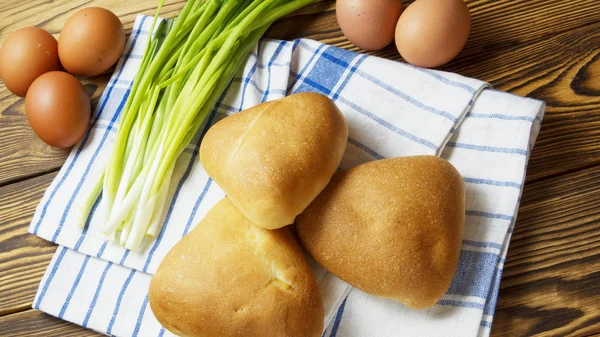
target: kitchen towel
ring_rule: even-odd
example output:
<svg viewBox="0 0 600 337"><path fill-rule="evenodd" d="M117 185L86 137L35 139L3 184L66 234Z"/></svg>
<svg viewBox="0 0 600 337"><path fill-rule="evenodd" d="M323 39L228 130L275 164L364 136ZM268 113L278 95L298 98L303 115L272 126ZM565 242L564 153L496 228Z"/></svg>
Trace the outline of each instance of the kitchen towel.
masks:
<svg viewBox="0 0 600 337"><path fill-rule="evenodd" d="M455 74L418 68L406 64L351 52L306 39L291 41L261 40L193 140L177 161L162 229L155 240L147 240L142 252L132 252L105 240L98 232L98 200L82 230L77 222L80 206L99 177L113 145L121 111L125 103L149 33L151 18L138 16L124 53L95 110L90 130L74 148L38 206L30 227L30 232L60 245L40 284L33 307L58 317L107 334L121 336L162 336L170 334L155 319L148 305L147 290L151 275L170 248L195 226L224 193L207 175L198 159L198 150L203 135L210 126L224 117L268 100L278 99L295 92L310 91L323 93L333 99L345 115L350 131L347 148L341 167L348 167L376 159L419 154L440 155L450 161L463 174L467 192L465 234L458 269L449 291L437 305L425 311L411 310L395 302L367 295L349 286L311 261L324 301L326 312L324 336L364 337L405 336L489 336L502 269L520 200L527 162L541 123L545 106L542 102L492 90L486 83Z"/></svg>

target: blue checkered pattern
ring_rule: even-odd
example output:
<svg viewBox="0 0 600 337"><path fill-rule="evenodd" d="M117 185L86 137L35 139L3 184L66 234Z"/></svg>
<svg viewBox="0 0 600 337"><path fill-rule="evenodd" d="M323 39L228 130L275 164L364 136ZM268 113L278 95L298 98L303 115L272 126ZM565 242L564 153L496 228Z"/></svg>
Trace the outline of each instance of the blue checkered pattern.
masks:
<svg viewBox="0 0 600 337"><path fill-rule="evenodd" d="M96 108L89 131L72 152L40 203L31 224L30 232L60 245L40 285L33 306L58 317L104 333L122 336L157 336L170 335L157 322L148 306L147 289L151 275L170 248L197 223L224 194L206 173L197 159L201 139L210 126L222 118L265 101L281 98L292 93L307 91L320 92L333 99L345 115L350 131L347 150L341 166L350 167L370 160L418 154L440 155L452 162L462 174L467 187L467 219L459 266L449 291L437 305L427 311L413 311L391 301L374 298L350 287L316 265L313 269L323 296L327 315L324 336L487 336L491 326L501 274L521 195L527 161L543 116L543 103L488 89L486 83L454 74L429 70L355 53L309 40L283 41L262 40L177 162L162 229L155 240L147 240L143 252L131 252L97 235L99 199L95 204L82 231L76 224L79 207L101 172L111 150L122 109L141 59L151 20L141 15L137 20L123 56Z"/></svg>

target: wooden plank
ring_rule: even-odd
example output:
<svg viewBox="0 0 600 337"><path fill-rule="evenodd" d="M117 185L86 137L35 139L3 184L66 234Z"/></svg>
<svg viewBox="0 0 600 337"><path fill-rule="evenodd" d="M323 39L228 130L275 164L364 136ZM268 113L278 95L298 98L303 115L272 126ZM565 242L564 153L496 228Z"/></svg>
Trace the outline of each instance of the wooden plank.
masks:
<svg viewBox="0 0 600 337"><path fill-rule="evenodd" d="M598 190L600 183L600 166L532 184L526 186L522 203L504 269L499 300L493 325L493 336L577 336L600 335L600 194Z"/></svg>
<svg viewBox="0 0 600 337"><path fill-rule="evenodd" d="M0 99L0 107L5 106L0 113L0 141L3 145L0 149L0 186L16 180L21 180L25 178L55 171L61 167L69 153L70 149L55 149L42 142L30 128L24 113L24 99L11 95ZM104 75L91 79L84 79L84 85L90 96L94 107L97 102L110 76ZM7 90L2 86L1 90Z"/></svg>
<svg viewBox="0 0 600 337"><path fill-rule="evenodd" d="M576 335L600 333L600 321L596 313L600 311L600 212L600 194L596 193L600 180L600 166L527 185L505 268L494 326L494 336L513 336L530 335L547 336L562 335L572 331ZM54 175L50 174L45 176L0 188L0 195L4 196L0 204L0 282L0 298L5 299L0 305L0 315L29 308L44 270L54 251L54 246L25 232L35 205Z"/></svg>
<svg viewBox="0 0 600 337"><path fill-rule="evenodd" d="M86 329L80 326L59 319L34 309L29 310L2 317L0 317L0 336L21 337L37 336L44 337L82 337L103 336L91 330Z"/></svg>
<svg viewBox="0 0 600 337"><path fill-rule="evenodd" d="M56 249L56 245L28 233L27 230L35 209L45 190L57 173L52 173L0 188L0 249L0 308L0 316L10 313L30 308L38 285L53 254Z"/></svg>
<svg viewBox="0 0 600 337"><path fill-rule="evenodd" d="M441 69L456 72L488 81L500 89L544 100L549 103L547 116L530 165L529 180L536 180L600 163L600 138L596 111L600 105L597 73L600 63L596 56L600 43L597 13L600 9L600 2L590 0L557 2L540 0L530 1L480 1L470 1L473 20L472 34L465 49L457 59ZM7 145L0 149L0 183L58 169L64 160L67 152L51 149L38 140L28 127L23 114L22 101L11 95L1 85L0 90L0 127L3 131L0 135L0 142ZM156 0L145 0L136 2L72 0L55 4L39 0L31 2L4 0L6 4L0 28L0 41L17 28L30 25L37 25L57 35L70 13L83 6L105 6L120 16L126 27L130 31L136 13L152 14ZM268 37L290 39L300 37L308 37L346 48L356 50L343 36L337 25L333 1L325 1L313 5L276 24L267 33ZM88 81L90 90L97 96L103 90L108 77ZM174 16L182 5L182 0L167 1L164 16ZM395 47L391 46L373 54L393 59L400 59Z"/></svg>
<svg viewBox="0 0 600 337"><path fill-rule="evenodd" d="M470 2L473 14L473 33L461 56L443 69L487 80L500 89L545 100L549 103L547 116L530 164L529 181L539 180L599 163L598 95L600 91L599 27L597 15L600 3L593 1L497 1L481 0ZM539 336L600 334L598 307L600 290L598 250L598 192L598 168L591 169L527 185L516 231L505 267L504 278L493 331L494 336L535 335ZM25 233L36 202L29 202L19 193L37 193L37 200L45 188L42 175L31 187L27 182L7 186L20 186L9 193L0 188L0 296L0 315L29 307L38 283L54 249L52 245ZM66 152L48 149L29 131L22 113L22 103L0 86L0 143L0 183L58 169L64 160ZM57 3L37 0L27 2L3 0L0 22L0 41L17 28L35 24L56 34L73 10L83 4L105 6L118 13L129 30L139 9L150 15L156 0L145 0L137 2L75 0ZM332 0L311 6L300 14L276 24L268 33L271 38L309 37L352 49L337 28ZM88 91L101 92L107 80L108 76L89 82ZM171 1L166 7L168 15L174 15L183 1ZM376 55L399 59L392 45ZM2 269L5 262L20 263L23 267ZM53 318L54 324L66 325ZM7 241L17 252L10 251Z"/></svg>
<svg viewBox="0 0 600 337"><path fill-rule="evenodd" d="M24 99L11 94L4 86L0 86L0 141L3 145L0 149L0 186L12 181L57 170L61 167L69 153L69 149L54 149L43 143L30 129L24 113ZM131 30L135 16L139 13L150 15L155 11L157 0L148 0L132 2L125 2L116 0L108 1L95 0L91 1L76 0L62 1L58 3L41 0L29 2L14 0L9 1L3 0L2 5L2 17L0 21L0 41L4 41L10 33L22 27L35 26L45 29L58 38L61 27L71 14L82 7L93 6L100 6L110 9L120 17L128 34ZM82 80L95 105L110 78L111 69L107 74L93 78L86 78ZM164 16L173 17L185 2L181 0L168 0L164 7Z"/></svg>
<svg viewBox="0 0 600 337"><path fill-rule="evenodd" d="M490 79L497 89L543 100L547 103L546 113L538 139L529 164L527 181L533 181L598 164L600 160L600 116L597 112L600 108L600 64L600 21L592 24L533 42L506 49L501 53L475 62L471 65L458 65L450 70L463 69L462 73L468 76L478 75Z"/></svg>
<svg viewBox="0 0 600 337"><path fill-rule="evenodd" d="M600 108L600 23L596 14L600 11L600 1L476 1L470 3L473 21L472 35L460 56L442 69L489 82L497 89L542 100L547 102L546 116L529 165L527 180L534 181L600 163L600 116L596 113ZM268 33L272 37L288 39L298 36L315 38L333 45L357 51L358 49L346 40L337 28L334 5L327 7L323 3L323 12L315 15L298 16L275 24ZM401 59L393 45L371 54L397 60Z"/></svg>

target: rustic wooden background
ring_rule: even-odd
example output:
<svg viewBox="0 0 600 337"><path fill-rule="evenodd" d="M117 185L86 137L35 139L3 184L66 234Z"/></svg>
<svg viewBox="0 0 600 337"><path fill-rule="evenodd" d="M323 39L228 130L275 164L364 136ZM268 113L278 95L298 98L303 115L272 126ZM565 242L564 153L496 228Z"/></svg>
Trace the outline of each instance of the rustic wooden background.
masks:
<svg viewBox="0 0 600 337"><path fill-rule="evenodd" d="M505 267L491 336L600 336L600 1L594 0L473 0L469 2L473 23L471 36L464 50L457 59L441 69L487 81L498 89L547 101L546 116L531 160L519 215ZM93 332L59 320L30 308L38 284L55 249L54 245L26 233L36 205L66 158L68 151L52 149L41 142L29 128L23 113L23 101L0 86L0 336L93 336ZM27 26L37 26L57 35L67 18L77 9L88 6L103 6L115 12L130 32L136 13L152 14L158 0L77 0L59 1L37 0L0 0L0 43L15 29ZM268 33L268 37L288 39L307 37L345 48L356 49L341 33L335 19L335 1L322 1L275 24ZM84 81L95 103L108 80L109 74ZM167 1L162 15L174 16L185 1ZM374 54L391 59L400 59L395 49L391 46Z"/></svg>

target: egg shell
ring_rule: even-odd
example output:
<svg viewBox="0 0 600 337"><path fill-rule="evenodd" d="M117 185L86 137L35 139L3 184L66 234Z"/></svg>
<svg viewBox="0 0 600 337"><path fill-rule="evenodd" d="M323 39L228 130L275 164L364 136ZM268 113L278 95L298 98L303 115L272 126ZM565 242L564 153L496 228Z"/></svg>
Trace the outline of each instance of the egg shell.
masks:
<svg viewBox="0 0 600 337"><path fill-rule="evenodd" d="M59 71L53 71L42 75L33 82L27 94L25 101L25 109L28 122L35 133L46 143L54 147L61 148L69 147L75 144L86 132L90 118L91 110L91 103L85 88L75 77L67 73Z"/></svg>
<svg viewBox="0 0 600 337"><path fill-rule="evenodd" d="M417 0L407 7L398 22L395 35L397 49L406 61L417 66L430 68L442 65L450 61L457 56L464 46L470 33L471 21L469 9L463 0Z"/></svg>
<svg viewBox="0 0 600 337"><path fill-rule="evenodd" d="M126 38L123 25L117 16L107 9L95 7L88 7L77 12L68 19L59 36L58 50L61 63L69 73L80 76L96 76L110 69L118 60L125 46Z"/></svg>
<svg viewBox="0 0 600 337"><path fill-rule="evenodd" d="M19 96L24 97L33 81L41 75L49 71L58 70L60 66L59 62L56 39L49 33L37 27L26 27L18 30L12 33L4 42L0 51L0 77L8 89L13 93Z"/></svg>
<svg viewBox="0 0 600 337"><path fill-rule="evenodd" d="M401 0L338 0L336 3L336 14L338 23L342 31L347 38L358 47L365 50L378 50L383 48L390 44L393 40L395 27L402 10L402 4Z"/></svg>

